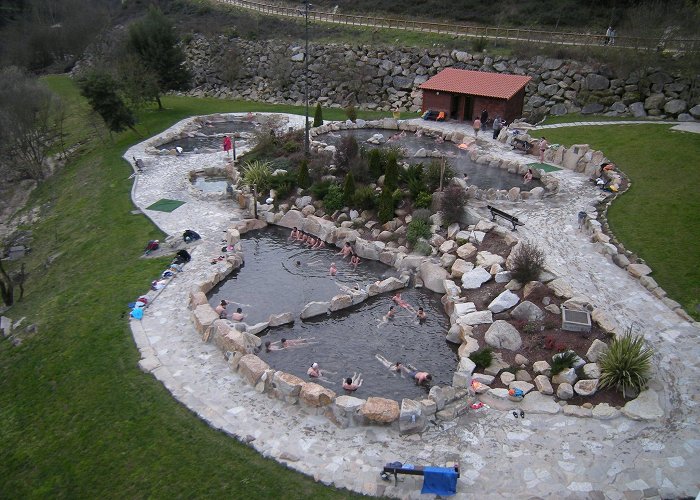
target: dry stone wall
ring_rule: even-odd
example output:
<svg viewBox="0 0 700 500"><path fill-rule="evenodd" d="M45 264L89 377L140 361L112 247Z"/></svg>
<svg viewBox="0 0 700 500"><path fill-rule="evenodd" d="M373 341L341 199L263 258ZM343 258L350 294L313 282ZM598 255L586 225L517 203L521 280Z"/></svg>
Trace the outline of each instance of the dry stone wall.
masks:
<svg viewBox="0 0 700 500"><path fill-rule="evenodd" d="M309 96L312 104L319 102L324 107L342 107L352 103L367 109L419 111L422 100L419 85L446 67L524 75L533 77L526 90L525 113L562 115L576 112L621 116L675 118L681 121L700 119L700 94L690 79L662 71L657 68L639 69L627 75L617 75L606 65L542 57L520 58L474 54L465 51L430 48L373 47L342 44L311 44L309 48ZM251 41L220 36L211 40L198 34L184 47L194 86L191 95L246 99L273 103L302 104L304 97L304 49L302 45L292 45L279 41Z"/></svg>

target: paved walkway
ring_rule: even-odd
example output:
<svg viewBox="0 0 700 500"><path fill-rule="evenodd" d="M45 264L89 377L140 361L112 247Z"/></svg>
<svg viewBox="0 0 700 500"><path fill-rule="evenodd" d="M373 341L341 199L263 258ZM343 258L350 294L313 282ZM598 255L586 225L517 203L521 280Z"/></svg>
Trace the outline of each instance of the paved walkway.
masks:
<svg viewBox="0 0 700 500"><path fill-rule="evenodd" d="M150 306L141 322L132 321L132 332L142 354L141 368L152 372L175 397L212 426L251 444L256 450L322 482L373 495L418 499L422 479L406 476L398 486L379 480L378 473L385 462L394 461L439 465L451 460L459 461L463 472L458 483L458 498L674 498L696 495L700 488L700 439L697 383L700 379L700 331L671 311L620 268L612 264L576 227L576 212L593 204L601 194L583 176L564 170L558 172L561 191L551 199L514 204L509 209L527 222L519 233L547 249L549 266L569 279L576 290L587 295L625 326L633 326L655 346L657 372L651 387L659 394L666 415L661 421L639 422L620 417L606 421L557 415L531 415L515 420L510 413L491 409L466 414L458 420L430 428L420 436L401 437L392 429L375 427L339 429L312 410L299 406L290 406L257 393L228 368L219 349L203 343L194 330L186 306L190 287L216 270L209 259L217 254L228 222L243 215L229 204L198 201L182 188L188 170L224 163L223 153L150 158L132 198L141 209L164 196L188 201L170 214L143 210L157 225L172 234L189 227L203 234L203 242L192 249L193 259ZM124 157L143 156L143 143L128 150Z"/></svg>

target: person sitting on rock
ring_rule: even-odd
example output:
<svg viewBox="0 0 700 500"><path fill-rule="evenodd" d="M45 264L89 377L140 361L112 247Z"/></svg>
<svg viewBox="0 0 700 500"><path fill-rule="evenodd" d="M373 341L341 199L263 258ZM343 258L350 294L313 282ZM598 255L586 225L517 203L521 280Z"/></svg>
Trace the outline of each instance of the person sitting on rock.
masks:
<svg viewBox="0 0 700 500"><path fill-rule="evenodd" d="M298 230L296 226L295 225L292 230L288 239L293 240L294 240L297 238L298 234Z"/></svg>
<svg viewBox="0 0 700 500"><path fill-rule="evenodd" d="M228 304L229 303L225 300L221 300L219 305L216 306L214 310L218 314L220 318L226 318L227 314L227 312L226 308Z"/></svg>
<svg viewBox="0 0 700 500"><path fill-rule="evenodd" d="M351 244L348 242L346 242L339 252L335 255L341 255L343 259L347 257L352 255L353 251Z"/></svg>

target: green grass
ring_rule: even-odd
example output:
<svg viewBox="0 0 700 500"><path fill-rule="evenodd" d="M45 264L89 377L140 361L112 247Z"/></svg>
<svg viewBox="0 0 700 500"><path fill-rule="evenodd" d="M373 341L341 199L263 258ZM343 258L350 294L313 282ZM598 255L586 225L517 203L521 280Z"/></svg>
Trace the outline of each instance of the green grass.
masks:
<svg viewBox="0 0 700 500"><path fill-rule="evenodd" d="M654 271L652 276L671 298L681 303L688 313L700 320L700 312L697 308L700 296L700 232L697 221L700 210L700 170L696 161L700 156L700 135L686 132L671 131L669 125L635 125L576 127L540 131L539 135L545 133L550 142L565 144L589 144L595 149L601 150L630 177L633 186L612 204L608 213L611 229L627 248L642 257Z"/></svg>
<svg viewBox="0 0 700 500"><path fill-rule="evenodd" d="M16 320L26 315L25 325L38 324L38 332L15 348L7 340L0 343L0 490L2 498L198 498L329 498L348 497L352 494L324 487L263 457L234 439L212 429L174 400L158 381L136 368L139 357L125 317L126 304L144 291L169 259L139 260L145 241L161 235L143 215L131 215L129 165L120 158L126 148L140 139L130 132L114 136L114 142L87 119L86 110L74 86L65 77L52 77L45 80L73 106L71 137L83 143L82 155L33 193L31 204L42 207L40 221L33 225L33 250L27 259L28 278L24 300L5 313ZM224 101L168 97L164 101L167 111L144 111L139 129L155 133L190 114L252 109L290 109ZM52 265L45 266L48 256L61 252Z"/></svg>
<svg viewBox="0 0 700 500"><path fill-rule="evenodd" d="M584 122L591 122L636 121L648 121L653 123L655 120L648 118L636 118L629 116L615 116L593 115L583 115L579 113L572 114L568 114L559 116L548 115L543 124L546 125L563 123Z"/></svg>

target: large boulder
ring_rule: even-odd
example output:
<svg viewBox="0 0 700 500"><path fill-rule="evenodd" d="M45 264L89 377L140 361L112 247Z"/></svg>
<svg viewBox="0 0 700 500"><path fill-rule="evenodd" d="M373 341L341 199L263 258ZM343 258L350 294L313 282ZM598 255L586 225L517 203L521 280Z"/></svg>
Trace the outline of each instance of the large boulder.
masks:
<svg viewBox="0 0 700 500"><path fill-rule="evenodd" d="M572 386L577 380L577 376L574 368L568 368L553 376L551 381L555 384L560 384L567 383Z"/></svg>
<svg viewBox="0 0 700 500"><path fill-rule="evenodd" d="M590 362L594 363L598 361L603 353L608 349L607 344L597 339L595 339L586 353L586 357Z"/></svg>
<svg viewBox="0 0 700 500"><path fill-rule="evenodd" d="M476 260L476 265L486 268L491 268L495 264L504 264L505 259L499 255L491 253L487 251L481 251L477 253Z"/></svg>
<svg viewBox="0 0 700 500"><path fill-rule="evenodd" d="M511 317L518 320L525 321L539 321L543 320L545 316L543 311L539 307L533 303L529 301L524 301L516 307L511 312Z"/></svg>
<svg viewBox="0 0 700 500"><path fill-rule="evenodd" d="M540 392L533 391L526 394L521 404L520 408L529 414L558 414L561 410L560 405L555 402L552 397L545 395Z"/></svg>
<svg viewBox="0 0 700 500"><path fill-rule="evenodd" d="M271 386L276 396L289 402L293 399L294 401L299 396L301 389L305 382L300 378L294 375L281 371L277 371L273 376Z"/></svg>
<svg viewBox="0 0 700 500"><path fill-rule="evenodd" d="M466 260L470 259L476 255L477 251L477 247L471 243L466 243L457 248L457 254L459 258Z"/></svg>
<svg viewBox="0 0 700 500"><path fill-rule="evenodd" d="M492 276L490 272L482 267L477 267L472 270L462 275L462 288L469 290L472 289L476 289L480 288L482 284L490 280Z"/></svg>
<svg viewBox="0 0 700 500"><path fill-rule="evenodd" d="M592 396L597 391L599 380L597 379L589 379L585 380L580 380L575 383L574 388L575 393L582 396Z"/></svg>
<svg viewBox="0 0 700 500"><path fill-rule="evenodd" d="M475 311L477 312L470 313L464 316L459 317L457 321L459 325L463 325L470 326L481 324L489 324L493 322L492 315L491 311Z"/></svg>
<svg viewBox="0 0 700 500"><path fill-rule="evenodd" d="M653 390L649 389L641 392L637 398L627 403L621 410L623 414L632 419L637 420L653 420L663 417L664 413L659 403L658 394Z"/></svg>
<svg viewBox="0 0 700 500"><path fill-rule="evenodd" d="M274 327L292 323L294 322L294 316L290 311L285 313L275 314L270 315L267 322L269 327Z"/></svg>
<svg viewBox="0 0 700 500"><path fill-rule="evenodd" d="M330 302L323 302L315 301L306 304L302 311L300 315L301 319L306 319L321 315L327 314L330 306Z"/></svg>
<svg viewBox="0 0 700 500"><path fill-rule="evenodd" d="M313 382L305 382L302 387L299 396L300 400L309 406L316 407L321 407L329 405L334 401L336 395L333 391Z"/></svg>
<svg viewBox="0 0 700 500"><path fill-rule="evenodd" d="M496 320L489 328L485 335L485 340L487 344L495 348L502 348L510 350L518 350L522 345L522 340L517 329L504 320Z"/></svg>
<svg viewBox="0 0 700 500"><path fill-rule="evenodd" d="M543 394L549 395L553 394L553 390L552 386L548 377L544 375L539 375L535 377L534 381L538 391Z"/></svg>
<svg viewBox="0 0 700 500"><path fill-rule="evenodd" d="M196 307L192 312L192 318L196 331L202 336L208 328L211 327L214 322L219 319L219 316L209 304L204 304Z"/></svg>
<svg viewBox="0 0 700 500"><path fill-rule="evenodd" d="M560 384L557 388L557 396L559 399L566 400L571 399L574 395L573 388L571 384L565 382Z"/></svg>
<svg viewBox="0 0 700 500"><path fill-rule="evenodd" d="M346 294L340 294L335 296L331 298L329 310L333 312L344 309L353 305L353 300L351 296Z"/></svg>
<svg viewBox="0 0 700 500"><path fill-rule="evenodd" d="M359 412L359 409L365 404L365 400L351 396L345 395L337 396L333 408L333 415L337 424L341 427L344 428L348 427L355 419Z"/></svg>
<svg viewBox="0 0 700 500"><path fill-rule="evenodd" d="M570 298L574 295L573 290L571 286L568 281L563 278L557 278L546 284L554 293L558 297L566 299Z"/></svg>
<svg viewBox="0 0 700 500"><path fill-rule="evenodd" d="M409 399L403 399L401 403L399 421L399 428L400 434L404 435L418 433L422 432L427 424L427 420L423 414L421 402Z"/></svg>
<svg viewBox="0 0 700 500"><path fill-rule="evenodd" d="M586 76L585 81L585 85L587 90L603 90L607 89L610 85L609 79L602 75L591 73Z"/></svg>
<svg viewBox="0 0 700 500"><path fill-rule="evenodd" d="M404 288L407 284L403 281L395 277L390 277L380 281L378 281L369 285L367 289L369 296L373 296Z"/></svg>
<svg viewBox="0 0 700 500"><path fill-rule="evenodd" d="M492 313L496 314L504 311L516 305L520 300L518 296L509 290L505 290L495 298L493 300L488 306L488 308Z"/></svg>
<svg viewBox="0 0 700 500"><path fill-rule="evenodd" d="M277 224L281 226L289 228L296 227L300 229L304 228L304 223L305 219L303 215L300 211L292 209L286 212Z"/></svg>
<svg viewBox="0 0 700 500"><path fill-rule="evenodd" d="M687 108L687 105L686 101L679 99L672 99L665 104L664 109L665 113L673 115L677 115L684 112Z"/></svg>
<svg viewBox="0 0 700 500"><path fill-rule="evenodd" d="M364 405L360 408L360 414L364 417L371 423L377 423L388 424L397 420L400 415L400 409L399 405L396 401L388 399L376 397L369 397Z"/></svg>
<svg viewBox="0 0 700 500"><path fill-rule="evenodd" d="M460 278L466 273L474 269L474 264L466 261L458 257L452 265L451 270L451 276L455 278Z"/></svg>
<svg viewBox="0 0 700 500"><path fill-rule="evenodd" d="M444 280L449 278L447 271L439 265L429 262L424 262L420 267L420 277L424 284L424 287L434 292L441 293L445 293L444 284Z"/></svg>
<svg viewBox="0 0 700 500"><path fill-rule="evenodd" d="M270 366L258 357L252 354L246 354L240 359L238 367L239 372L250 385L255 386L265 372Z"/></svg>

